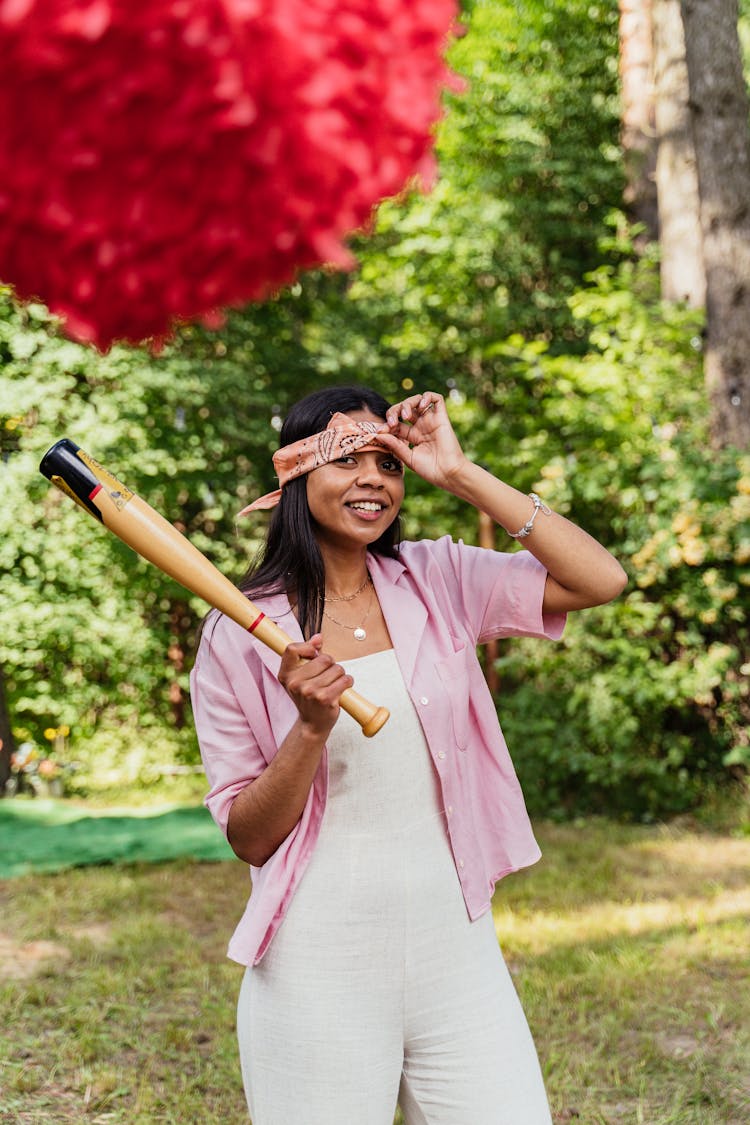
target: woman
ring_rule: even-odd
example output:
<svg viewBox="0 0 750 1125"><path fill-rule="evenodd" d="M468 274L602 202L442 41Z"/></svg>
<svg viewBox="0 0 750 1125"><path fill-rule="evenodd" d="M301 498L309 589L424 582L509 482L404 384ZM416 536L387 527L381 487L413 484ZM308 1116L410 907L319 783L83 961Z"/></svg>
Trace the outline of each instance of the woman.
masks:
<svg viewBox="0 0 750 1125"><path fill-rule="evenodd" d="M249 507L275 507L262 562L243 587L295 639L281 659L228 619L216 617L204 633L192 678L193 705L210 791L206 801L237 855L251 865L253 894L228 953L246 967L237 1010L242 1073L253 1125L391 1125L397 1100L408 1125L550 1125L550 1114L533 1042L495 938L490 902L496 879L539 858L520 791L476 655L476 644L500 636L560 637L566 612L610 601L624 588L625 572L607 551L574 525L470 462L462 452L439 393L415 394L392 406L365 387L337 387L313 393L290 410L274 460L282 487ZM399 544L398 519L404 493L403 465L487 513L527 549L505 555L442 539ZM392 711L387 725L370 741L337 703L341 693L356 681L357 691Z"/></svg>

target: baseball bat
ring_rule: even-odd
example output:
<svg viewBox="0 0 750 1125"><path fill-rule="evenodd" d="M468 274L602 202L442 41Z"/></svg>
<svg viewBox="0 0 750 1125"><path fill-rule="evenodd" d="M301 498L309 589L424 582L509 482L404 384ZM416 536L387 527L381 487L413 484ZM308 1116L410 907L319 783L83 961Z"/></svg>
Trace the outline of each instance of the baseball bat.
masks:
<svg viewBox="0 0 750 1125"><path fill-rule="evenodd" d="M64 438L56 442L45 454L40 464L42 474L138 553L186 588L232 619L280 656L291 642L290 637L239 590L180 532L141 498L130 490L71 440ZM352 689L346 689L340 697L340 706L360 724L365 735L371 738L389 718L389 710L371 703Z"/></svg>

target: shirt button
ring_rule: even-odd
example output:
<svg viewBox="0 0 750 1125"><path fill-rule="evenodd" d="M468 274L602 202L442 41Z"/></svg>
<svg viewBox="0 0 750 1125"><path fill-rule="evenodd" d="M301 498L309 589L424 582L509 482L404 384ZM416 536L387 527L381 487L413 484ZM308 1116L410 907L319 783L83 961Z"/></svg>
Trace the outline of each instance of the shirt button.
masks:
<svg viewBox="0 0 750 1125"><path fill-rule="evenodd" d="M459 862L459 867L463 869L465 865L463 859L460 859Z"/></svg>
<svg viewBox="0 0 750 1125"><path fill-rule="evenodd" d="M447 813L450 815L452 815L453 811L453 806L451 805L450 804L447 808Z"/></svg>
<svg viewBox="0 0 750 1125"><path fill-rule="evenodd" d="M426 706L429 702L429 698L423 695L420 699L420 704Z"/></svg>
<svg viewBox="0 0 750 1125"><path fill-rule="evenodd" d="M441 750L438 754L438 758L442 760L446 758L446 753L442 751Z"/></svg>

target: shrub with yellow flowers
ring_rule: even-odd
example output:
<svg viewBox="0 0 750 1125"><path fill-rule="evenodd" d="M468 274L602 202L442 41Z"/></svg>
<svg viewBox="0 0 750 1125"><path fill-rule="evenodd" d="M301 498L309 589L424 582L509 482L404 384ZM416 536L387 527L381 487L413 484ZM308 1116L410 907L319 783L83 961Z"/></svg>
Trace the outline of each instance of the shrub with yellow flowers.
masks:
<svg viewBox="0 0 750 1125"><path fill-rule="evenodd" d="M71 729L64 724L56 728L46 728L43 735L51 745L50 753L44 754L32 741L23 741L11 756L10 763L10 776L5 787L7 795L11 796L25 792L34 796L64 796L66 778L73 770L73 765L65 760L66 741Z"/></svg>
<svg viewBox="0 0 750 1125"><path fill-rule="evenodd" d="M750 766L750 454L735 449L713 450L708 435L708 406L702 382L701 327L696 314L658 302L655 270L646 264L600 271L571 303L586 343L580 355L554 355L551 346L530 348L520 340L505 343L506 376L496 382L489 420L471 419L477 458L502 472L514 465L514 481L587 529L611 549L630 573L629 589L612 604L572 615L560 647L517 641L500 655L500 716L512 746L521 748L516 761L532 809L547 813L601 812L648 818L688 810L719 790L745 786Z"/></svg>

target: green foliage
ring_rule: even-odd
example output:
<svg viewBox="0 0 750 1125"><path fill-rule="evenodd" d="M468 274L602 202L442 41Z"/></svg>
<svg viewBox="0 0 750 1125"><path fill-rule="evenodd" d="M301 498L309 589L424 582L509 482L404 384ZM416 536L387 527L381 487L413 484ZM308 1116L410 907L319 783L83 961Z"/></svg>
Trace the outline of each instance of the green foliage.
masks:
<svg viewBox="0 0 750 1125"><path fill-rule="evenodd" d="M196 757L185 697L193 640L204 606L122 545L38 476L44 450L63 434L72 437L187 534L229 577L238 577L260 543L262 518L235 526L234 512L274 484L270 456L277 437L270 423L296 398L323 382L367 382L392 399L430 386L446 393L467 453L525 491L533 488L612 549L632 574L631 591L614 605L573 618L562 646L515 643L501 656L501 715L532 807L561 813L603 808L641 817L685 808L748 765L748 462L728 454L708 457L698 321L680 309L660 305L653 265L633 266L619 206L622 184L617 96L617 7L578 0L477 0L465 6L468 33L452 47L452 65L468 79L467 93L450 98L438 140L440 178L435 190L383 205L373 231L355 246L361 265L354 274L310 273L275 300L231 314L220 332L186 326L160 355L116 348L104 357L61 338L43 307L16 308L7 293L0 295L0 653L16 735L41 745L44 728L68 725L80 784L90 791L119 782L149 783L157 766ZM476 512L410 478L404 518L408 536L451 534L476 542Z"/></svg>
<svg viewBox="0 0 750 1125"><path fill-rule="evenodd" d="M749 0L739 0L739 30L740 40L745 66L746 73L750 75L750 4Z"/></svg>
<svg viewBox="0 0 750 1125"><path fill-rule="evenodd" d="M250 411L243 352L217 366L215 353L229 350L225 340L211 340L192 329L161 358L117 348L105 357L60 338L46 311L36 305L17 310L6 292L0 300L0 380L3 504L0 513L0 565L3 577L0 610L0 651L18 736L40 742L43 728L67 723L76 738L87 738L101 723L131 721L134 712L146 728L155 721L182 721L180 692L186 688L186 649L202 607L86 516L39 475L38 465L44 450L63 434L72 437L193 538L220 565L236 571L238 553L232 539L233 516L244 496L259 486L247 454L248 441L268 444L271 395L266 377L254 391L255 411Z"/></svg>
<svg viewBox="0 0 750 1125"><path fill-rule="evenodd" d="M361 315L368 340L379 337L378 366L398 369L422 387L453 379L475 388L482 380L488 346L514 332L552 334L571 327L566 298L601 258L598 241L607 217L620 198L622 181L618 147L617 62L617 9L611 6L595 7L577 0L564 4L532 0L519 4L485 2L474 5L467 35L453 47L452 64L468 83L467 93L450 99L439 138L440 178L431 194L388 203L380 209L376 237L360 248L361 268L348 293L348 317Z"/></svg>
<svg viewBox="0 0 750 1125"><path fill-rule="evenodd" d="M559 511L568 514L617 553L632 578L629 592L615 603L571 618L561 654L533 643L513 644L499 662L505 690L501 713L511 745L522 748L517 762L533 807L549 812L614 811L644 816L676 812L692 806L735 770L750 765L750 598L750 458L731 451L706 457L707 436L703 401L699 326L694 315L656 301L654 272L646 262L638 269L598 270L591 287L571 299L572 312L587 328L589 347L584 356L555 355L546 347L516 341L516 378L496 391L493 402L499 417L508 417L510 396L525 384L535 424L519 436L515 473ZM499 470L510 453L499 427L495 454L491 423L478 429L477 453Z"/></svg>

